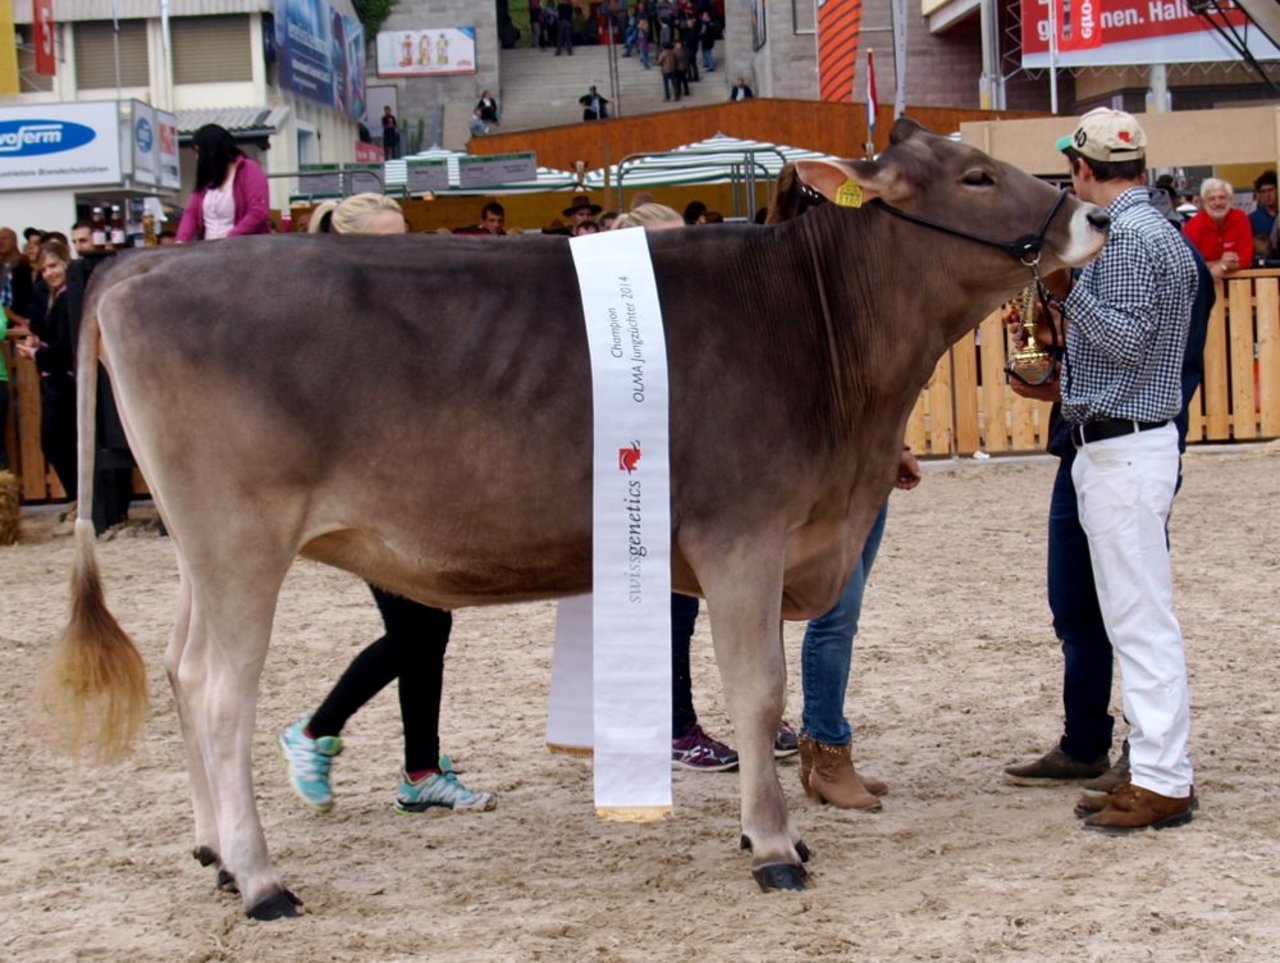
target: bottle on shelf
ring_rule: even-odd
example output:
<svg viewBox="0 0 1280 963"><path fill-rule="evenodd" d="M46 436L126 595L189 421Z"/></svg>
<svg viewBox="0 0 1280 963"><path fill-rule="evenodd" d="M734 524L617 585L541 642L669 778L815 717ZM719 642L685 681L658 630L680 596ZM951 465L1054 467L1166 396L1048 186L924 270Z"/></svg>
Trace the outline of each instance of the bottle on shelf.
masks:
<svg viewBox="0 0 1280 963"><path fill-rule="evenodd" d="M106 248L107 242L107 229L104 210L101 205L96 205L92 208L91 225L91 239L95 249L102 250Z"/></svg>
<svg viewBox="0 0 1280 963"><path fill-rule="evenodd" d="M124 216L122 206L114 203L111 207L110 234L110 247L115 248L122 248L126 246L126 236Z"/></svg>

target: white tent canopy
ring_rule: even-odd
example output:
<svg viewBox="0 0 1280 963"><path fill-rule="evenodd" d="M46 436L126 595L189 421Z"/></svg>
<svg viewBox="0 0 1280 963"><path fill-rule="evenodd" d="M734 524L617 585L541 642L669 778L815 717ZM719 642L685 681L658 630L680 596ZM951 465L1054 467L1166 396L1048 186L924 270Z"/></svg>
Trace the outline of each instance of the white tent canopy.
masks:
<svg viewBox="0 0 1280 963"><path fill-rule="evenodd" d="M823 159L828 156L819 152L761 141L742 139L719 133L710 138L678 147L669 152L635 155L607 168L597 168L585 176L585 187L598 191L608 186L635 189L653 187L727 183L748 180L775 180L784 163L807 159Z"/></svg>
<svg viewBox="0 0 1280 963"><path fill-rule="evenodd" d="M407 161L446 161L450 186L447 191L437 193L449 196L476 196L496 194L510 194L533 193L574 189L576 185L575 175L569 172L538 166L536 179L478 188L464 188L460 187L459 158L471 156L466 153L438 147L433 147L407 158L387 161L384 168L385 190L389 193L399 192L405 188Z"/></svg>

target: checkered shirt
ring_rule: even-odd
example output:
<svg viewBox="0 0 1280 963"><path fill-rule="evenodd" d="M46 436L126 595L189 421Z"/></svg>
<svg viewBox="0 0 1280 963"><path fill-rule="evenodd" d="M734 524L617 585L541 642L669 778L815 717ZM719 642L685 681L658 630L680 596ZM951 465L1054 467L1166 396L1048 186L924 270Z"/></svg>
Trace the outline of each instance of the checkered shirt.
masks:
<svg viewBox="0 0 1280 963"><path fill-rule="evenodd" d="M1184 351L1197 284L1196 261L1174 227L1153 208L1145 188L1136 187L1122 193L1106 209L1111 218L1109 237L1099 257L1086 266L1063 306L1068 321L1062 388L1062 415L1073 424L1111 417L1154 423L1175 417L1181 409L1181 375Z"/></svg>

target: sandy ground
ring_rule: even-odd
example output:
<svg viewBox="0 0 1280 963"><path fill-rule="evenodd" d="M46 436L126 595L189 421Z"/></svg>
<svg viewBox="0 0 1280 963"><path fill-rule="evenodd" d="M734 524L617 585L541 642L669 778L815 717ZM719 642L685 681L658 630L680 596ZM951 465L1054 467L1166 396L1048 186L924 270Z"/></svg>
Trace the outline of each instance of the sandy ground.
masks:
<svg viewBox="0 0 1280 963"><path fill-rule="evenodd" d="M291 795L272 745L276 730L311 707L378 626L363 584L343 573L299 562L286 584L262 689L255 749L259 804L278 869L306 902L306 915L285 923L252 924L190 856L190 811L176 720L160 660L176 583L171 545L139 523L99 547L111 604L148 659L154 707L138 752L122 767L77 771L47 752L28 720L29 687L62 618L71 544L48 513L26 519L23 544L0 550L0 760L0 959L169 961L656 960L1272 960L1280 958L1280 810L1276 804L1274 748L1280 741L1277 506L1280 501L1280 446L1191 454L1173 528L1178 610L1186 633L1194 716L1193 751L1203 811L1187 828L1120 839L1084 834L1071 814L1072 788L1019 789L1001 784L1000 767L1048 748L1059 729L1061 661L1044 602L1044 521L1053 469L1050 459L934 463L917 492L897 495L863 618L850 701L859 765L893 784L883 814L850 814L810 804L799 790L794 761L781 764L783 786L813 855L810 889L802 894L759 894L738 849L737 776L677 773L675 817L649 827L601 823L592 815L589 762L546 753L543 744L554 606L543 604L465 611L457 619L445 691L443 739L470 784L500 792L500 808L488 814L400 817L390 808L400 757L395 694L385 692L352 722L336 773L337 808L326 817L309 814ZM708 730L729 735L704 619L694 645L695 699ZM789 716L797 718L799 626L789 625Z"/></svg>

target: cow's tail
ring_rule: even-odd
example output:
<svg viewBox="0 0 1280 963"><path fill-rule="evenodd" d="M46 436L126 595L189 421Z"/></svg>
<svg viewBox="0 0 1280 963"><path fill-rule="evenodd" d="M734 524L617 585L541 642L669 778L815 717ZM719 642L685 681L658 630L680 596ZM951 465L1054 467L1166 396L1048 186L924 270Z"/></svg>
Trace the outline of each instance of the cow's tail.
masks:
<svg viewBox="0 0 1280 963"><path fill-rule="evenodd" d="M78 509L74 529L74 557L70 588L70 616L40 684L37 705L45 716L52 742L75 756L87 747L95 761L106 762L119 758L129 749L145 718L147 703L146 673L140 654L106 606L96 559L93 510L96 410L100 340L98 306L109 284L101 277L91 288L81 325L77 363Z"/></svg>

